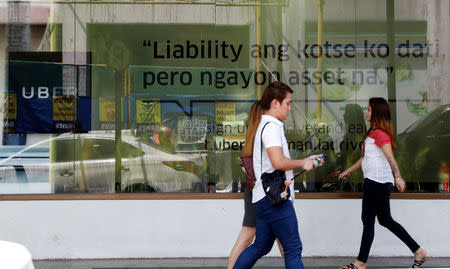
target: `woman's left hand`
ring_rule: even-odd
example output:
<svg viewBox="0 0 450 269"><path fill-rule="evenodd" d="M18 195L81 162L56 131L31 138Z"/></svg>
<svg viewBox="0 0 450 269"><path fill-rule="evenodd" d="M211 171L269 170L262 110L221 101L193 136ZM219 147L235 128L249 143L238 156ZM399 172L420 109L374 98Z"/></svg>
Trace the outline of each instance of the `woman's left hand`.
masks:
<svg viewBox="0 0 450 269"><path fill-rule="evenodd" d="M402 177L398 177L396 178L395 179L395 184L397 188L400 192L404 192L406 188L406 184Z"/></svg>

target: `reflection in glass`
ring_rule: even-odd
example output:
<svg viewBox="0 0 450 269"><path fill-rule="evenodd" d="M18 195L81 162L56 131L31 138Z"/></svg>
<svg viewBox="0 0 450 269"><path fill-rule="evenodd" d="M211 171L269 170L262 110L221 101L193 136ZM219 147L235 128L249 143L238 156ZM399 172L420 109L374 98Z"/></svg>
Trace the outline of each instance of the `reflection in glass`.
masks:
<svg viewBox="0 0 450 269"><path fill-rule="evenodd" d="M360 157L366 126L363 115L369 97L380 96L389 99L396 123L399 147L396 156L410 192L444 192L450 162L448 148L449 60L448 13L440 4L446 1L396 0L393 9L375 1L348 1L344 4L332 1L295 1L275 0L270 1L193 1L184 3L175 1L61 2L7 2L0 4L0 10L5 10L0 31L6 37L0 41L0 80L6 87L0 94L1 105L0 193L103 193L136 192L242 192L245 188L245 178L238 161L244 146L250 106L260 95L266 84L276 80L286 82L294 91L294 107L284 126L292 158L300 158L315 153L327 153L330 159L322 168L300 175L295 185L298 192L361 192L362 172L354 172L346 183L337 181L336 175Z"/></svg>

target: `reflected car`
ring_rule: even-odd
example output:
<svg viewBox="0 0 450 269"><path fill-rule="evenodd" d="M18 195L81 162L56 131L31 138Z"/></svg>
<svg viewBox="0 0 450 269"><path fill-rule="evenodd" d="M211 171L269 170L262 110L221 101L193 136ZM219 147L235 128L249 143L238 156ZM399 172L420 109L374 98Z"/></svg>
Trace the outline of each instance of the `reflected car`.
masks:
<svg viewBox="0 0 450 269"><path fill-rule="evenodd" d="M93 132L82 134L64 134L57 137L42 141L26 148L10 147L6 150L2 150L2 160L0 160L0 189L2 193L77 193L81 192L114 193L117 188L123 191L174 192L191 191L194 186L200 182L198 172L204 164L205 158L200 154L167 153L149 144L142 143L140 138L130 135L122 134L122 141L120 147L121 157L121 183L115 183L115 143L114 134ZM139 189L135 189L135 186L145 186ZM8 154L15 150L16 153Z"/></svg>
<svg viewBox="0 0 450 269"><path fill-rule="evenodd" d="M51 186L49 182L49 152L48 143L46 147L44 141L28 148L21 146L2 146L0 149L0 194L31 193L51 193Z"/></svg>
<svg viewBox="0 0 450 269"><path fill-rule="evenodd" d="M408 189L430 192L435 192L440 191L440 187L442 182L441 173L444 167L450 166L450 103L439 107L429 113L425 116L414 123L398 136L398 148L396 152L396 158L403 177L404 177L408 184Z"/></svg>

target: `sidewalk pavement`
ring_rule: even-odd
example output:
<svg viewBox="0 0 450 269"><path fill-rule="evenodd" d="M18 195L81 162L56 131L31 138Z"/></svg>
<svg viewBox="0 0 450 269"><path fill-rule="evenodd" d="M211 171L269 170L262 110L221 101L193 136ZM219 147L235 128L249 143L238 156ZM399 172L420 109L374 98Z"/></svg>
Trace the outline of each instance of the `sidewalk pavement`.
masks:
<svg viewBox="0 0 450 269"><path fill-rule="evenodd" d="M222 269L226 268L227 258L160 258L156 259L98 259L76 260L34 260L35 269L130 269L173 269L177 268L186 269L202 268L207 269ZM306 268L317 269L326 269L331 268L335 269L339 266L354 261L355 257L304 257L303 260ZM367 268L409 268L412 263L412 257L370 257ZM254 268L257 269L265 269L284 268L284 263L282 258L276 257L265 257L258 261ZM450 257L434 257L432 260L424 264L423 268L446 268L450 269Z"/></svg>

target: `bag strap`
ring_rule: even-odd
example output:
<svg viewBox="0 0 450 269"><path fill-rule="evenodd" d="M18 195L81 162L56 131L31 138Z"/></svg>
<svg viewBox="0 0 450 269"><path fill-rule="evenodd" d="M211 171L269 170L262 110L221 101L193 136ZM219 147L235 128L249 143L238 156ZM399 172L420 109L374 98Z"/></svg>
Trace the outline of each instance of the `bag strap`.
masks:
<svg viewBox="0 0 450 269"><path fill-rule="evenodd" d="M262 152L263 148L262 137L263 132L265 128L270 122L267 122L263 127L261 132L260 147L261 161L260 159L261 163L261 169L260 167L261 172L261 176L262 174L262 159L263 157Z"/></svg>

